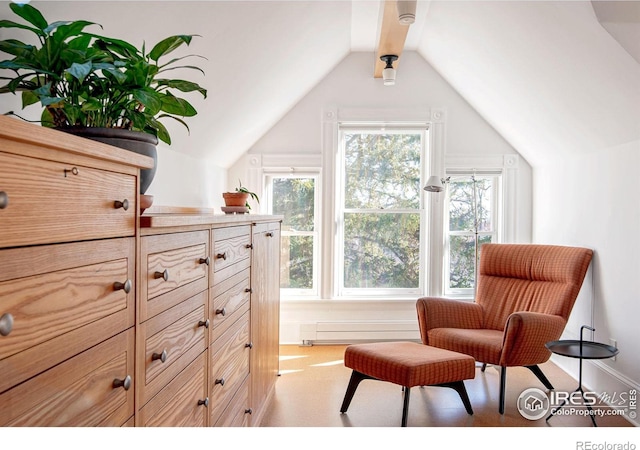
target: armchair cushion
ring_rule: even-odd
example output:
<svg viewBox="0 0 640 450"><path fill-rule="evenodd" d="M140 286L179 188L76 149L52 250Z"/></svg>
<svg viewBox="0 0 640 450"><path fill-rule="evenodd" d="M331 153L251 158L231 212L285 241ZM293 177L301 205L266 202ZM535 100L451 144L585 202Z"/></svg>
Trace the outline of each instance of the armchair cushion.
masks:
<svg viewBox="0 0 640 450"><path fill-rule="evenodd" d="M502 331L485 329L440 328L436 328L428 331L428 345L438 347L472 356L478 361L490 364L498 364L500 360L503 344L504 333Z"/></svg>

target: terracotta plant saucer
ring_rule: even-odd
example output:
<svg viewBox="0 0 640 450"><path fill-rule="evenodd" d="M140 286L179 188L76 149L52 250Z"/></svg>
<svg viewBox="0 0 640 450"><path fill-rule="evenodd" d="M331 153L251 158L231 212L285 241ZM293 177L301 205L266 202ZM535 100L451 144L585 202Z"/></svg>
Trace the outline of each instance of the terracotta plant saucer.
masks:
<svg viewBox="0 0 640 450"><path fill-rule="evenodd" d="M221 207L221 210L227 214L244 214L249 212L249 208L245 206L224 206L226 207Z"/></svg>

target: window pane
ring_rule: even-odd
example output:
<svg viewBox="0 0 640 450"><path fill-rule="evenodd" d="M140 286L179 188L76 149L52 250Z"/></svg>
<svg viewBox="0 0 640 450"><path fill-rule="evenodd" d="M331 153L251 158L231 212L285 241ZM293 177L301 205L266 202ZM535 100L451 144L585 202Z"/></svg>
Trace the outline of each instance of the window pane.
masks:
<svg viewBox="0 0 640 450"><path fill-rule="evenodd" d="M483 232L488 232L493 231L492 214L492 206L494 203L493 194L494 196L494 183L489 179L478 179L476 185L478 204L478 231Z"/></svg>
<svg viewBox="0 0 640 450"><path fill-rule="evenodd" d="M449 227L450 231L473 231L475 228L474 203L474 185L472 177L465 179L452 179L449 184L450 208ZM475 189L478 224L478 231L492 231L493 227L492 220L492 209L494 191L492 179L488 178L476 178Z"/></svg>
<svg viewBox="0 0 640 450"><path fill-rule="evenodd" d="M420 248L420 213L403 214L345 214L344 249L344 288L419 288Z"/></svg>
<svg viewBox="0 0 640 450"><path fill-rule="evenodd" d="M273 214L284 216L282 226L282 230L310 231L314 231L314 208L315 180L312 178L275 178L272 180L273 198Z"/></svg>
<svg viewBox="0 0 640 450"><path fill-rule="evenodd" d="M420 208L420 171L422 145L420 133L409 134L346 133L344 137L345 149L345 207L353 209L365 209Z"/></svg>
<svg viewBox="0 0 640 450"><path fill-rule="evenodd" d="M450 214L449 227L450 231L468 231L474 229L473 193L473 183L469 180L451 180L449 184L450 206Z"/></svg>
<svg viewBox="0 0 640 450"><path fill-rule="evenodd" d="M449 287L453 289L472 288L474 283L474 270L473 261L475 252L474 247L474 236L450 236L450 266Z"/></svg>
<svg viewBox="0 0 640 450"><path fill-rule="evenodd" d="M313 288L313 236L289 236L283 235L281 238L281 267L280 288L309 289Z"/></svg>
<svg viewBox="0 0 640 450"><path fill-rule="evenodd" d="M450 265L449 288L455 289L474 288L475 276L473 263L475 252L475 240L473 235L467 236L450 236ZM480 258L481 245L492 241L492 235L478 236L479 253L477 258Z"/></svg>

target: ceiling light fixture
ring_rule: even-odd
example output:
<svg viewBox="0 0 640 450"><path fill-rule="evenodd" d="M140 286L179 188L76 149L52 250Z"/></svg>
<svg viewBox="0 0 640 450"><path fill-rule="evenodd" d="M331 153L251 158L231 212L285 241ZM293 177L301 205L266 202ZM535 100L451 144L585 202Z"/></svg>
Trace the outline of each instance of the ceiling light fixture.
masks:
<svg viewBox="0 0 640 450"><path fill-rule="evenodd" d="M398 55L384 55L379 58L386 63L386 65L382 72L383 78L383 84L386 86L394 85L395 83L396 72L393 66L393 62L398 59Z"/></svg>
<svg viewBox="0 0 640 450"><path fill-rule="evenodd" d="M417 0L397 0L398 19L401 24L408 25L415 23L416 8Z"/></svg>

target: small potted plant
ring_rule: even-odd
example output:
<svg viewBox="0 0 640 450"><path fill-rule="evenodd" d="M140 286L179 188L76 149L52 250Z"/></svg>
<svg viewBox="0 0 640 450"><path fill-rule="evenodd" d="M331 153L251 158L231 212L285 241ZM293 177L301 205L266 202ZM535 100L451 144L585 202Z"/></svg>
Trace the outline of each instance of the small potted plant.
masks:
<svg viewBox="0 0 640 450"><path fill-rule="evenodd" d="M199 92L205 99L207 91L196 83L184 80L162 78L166 71L176 69L194 69L205 74L199 67L176 65L180 60L197 55L177 57L161 64L160 59L183 45L189 45L194 35L177 35L161 40L147 52L144 47L140 50L125 41L91 33L84 29L98 24L83 20L48 23L41 13L31 5L11 3L8 7L27 24L0 19L0 28L27 30L35 34L39 45L31 45L15 39L0 40L0 50L14 57L0 62L0 79L8 83L0 87L0 93L22 93L22 109L39 102L42 108L40 122L42 126L51 127L147 155L156 160L156 145L159 139L170 145L171 139L167 130L159 119L174 119L189 129L183 118L194 116L198 113L188 101L180 97L180 92ZM141 174L141 195L147 189L155 173L155 167Z"/></svg>
<svg viewBox="0 0 640 450"><path fill-rule="evenodd" d="M248 212L251 208L250 204L248 200L251 198L259 204L259 198L257 194L248 190L247 188L243 186L241 181L239 179L239 186L235 188L235 191L222 193L225 205L229 212Z"/></svg>

